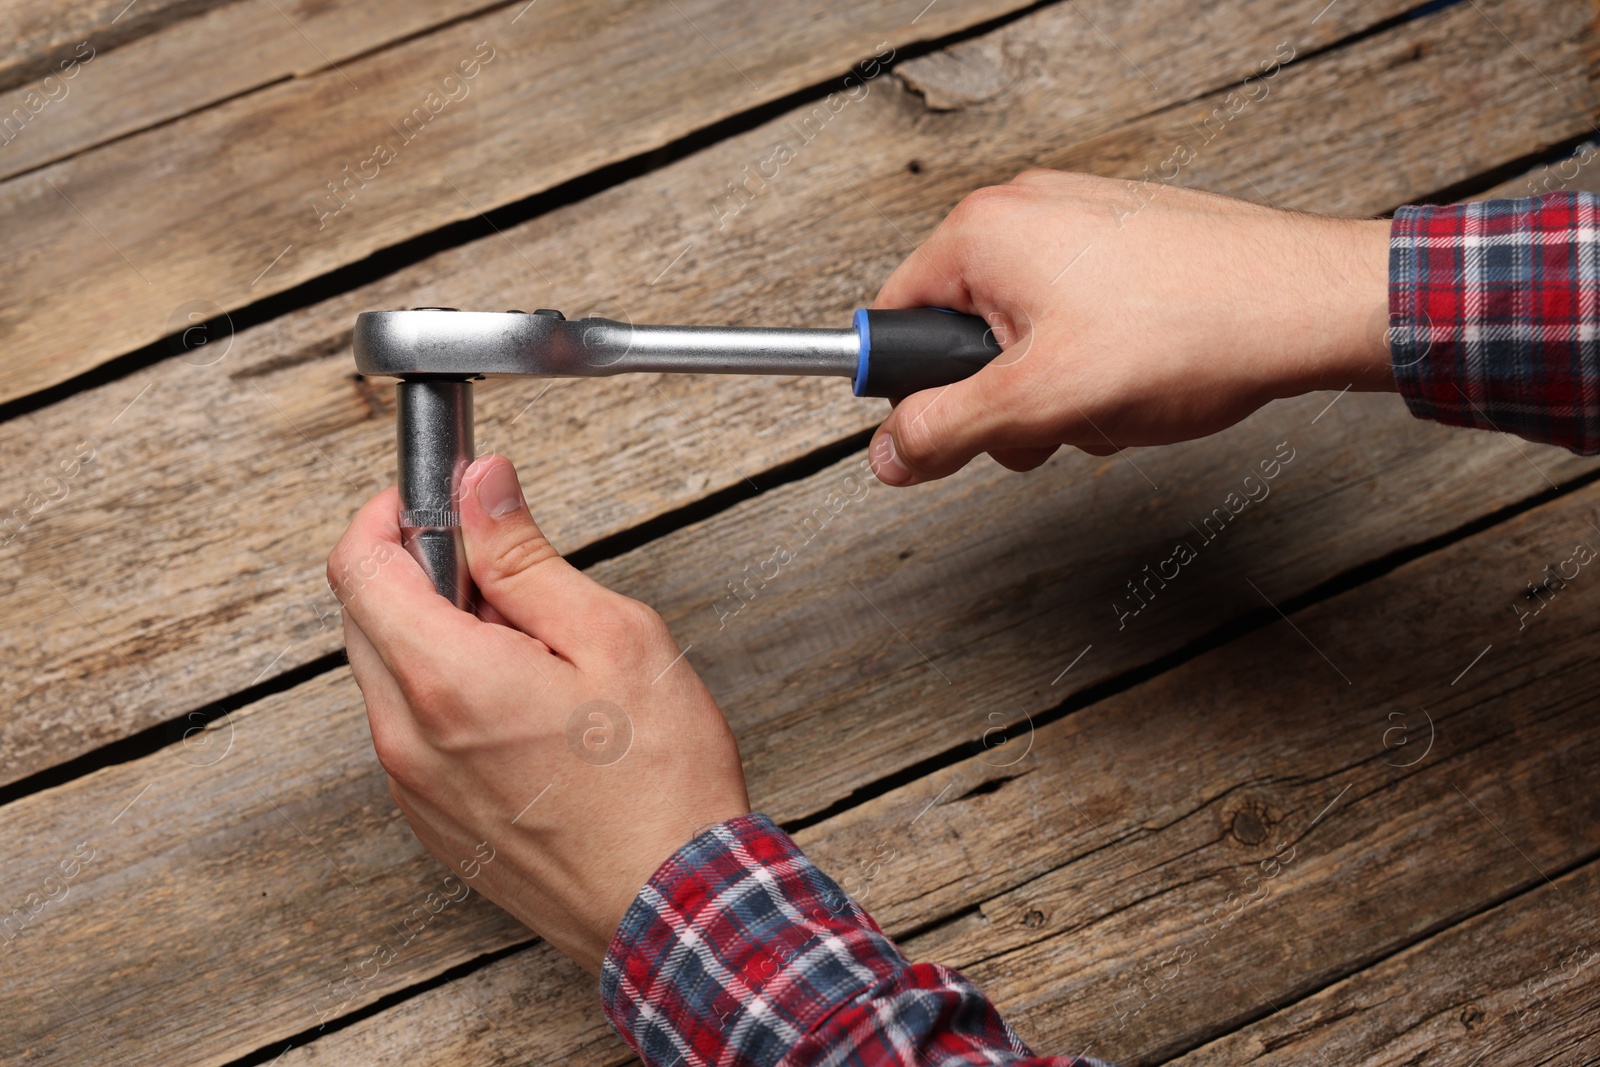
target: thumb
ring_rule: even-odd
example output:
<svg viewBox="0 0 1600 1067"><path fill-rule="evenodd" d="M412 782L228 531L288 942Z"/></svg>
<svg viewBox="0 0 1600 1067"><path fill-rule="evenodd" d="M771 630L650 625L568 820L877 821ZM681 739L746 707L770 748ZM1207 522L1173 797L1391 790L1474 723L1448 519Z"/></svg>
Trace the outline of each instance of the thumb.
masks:
<svg viewBox="0 0 1600 1067"><path fill-rule="evenodd" d="M972 378L947 386L914 394L897 404L874 436L868 456L878 480L892 486L907 486L948 476L965 466L972 458L994 444L1000 415L989 401L985 378L1001 368L990 366Z"/></svg>
<svg viewBox="0 0 1600 1067"><path fill-rule="evenodd" d="M574 620L601 588L563 559L535 523L525 501L515 469L508 459L493 454L478 458L463 475L460 492L460 514L469 570L483 600L512 626L556 649L567 646Z"/></svg>

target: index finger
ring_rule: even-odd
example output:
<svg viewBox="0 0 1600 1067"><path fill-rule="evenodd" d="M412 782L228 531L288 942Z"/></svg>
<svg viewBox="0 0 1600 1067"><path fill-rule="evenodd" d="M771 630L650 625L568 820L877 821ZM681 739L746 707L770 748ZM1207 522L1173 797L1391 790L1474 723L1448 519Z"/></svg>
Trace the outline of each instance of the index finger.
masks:
<svg viewBox="0 0 1600 1067"><path fill-rule="evenodd" d="M972 309L972 296L963 278L957 259L952 225L948 217L935 228L934 232L895 269L880 290L872 305L876 309L892 309L926 307L940 307L969 314Z"/></svg>
<svg viewBox="0 0 1600 1067"><path fill-rule="evenodd" d="M393 673L412 659L465 654L475 645L481 623L437 593L424 571L403 547L398 521L400 495L392 486L362 505L328 558L327 575L329 584Z"/></svg>

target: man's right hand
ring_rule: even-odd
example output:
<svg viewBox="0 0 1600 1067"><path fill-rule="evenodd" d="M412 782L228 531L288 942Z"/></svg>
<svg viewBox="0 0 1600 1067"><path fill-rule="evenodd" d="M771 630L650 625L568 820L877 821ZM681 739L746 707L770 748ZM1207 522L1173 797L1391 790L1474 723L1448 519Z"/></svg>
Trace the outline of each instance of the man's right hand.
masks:
<svg viewBox="0 0 1600 1067"><path fill-rule="evenodd" d="M1005 353L969 380L899 401L875 437L869 455L881 481L905 486L950 475L983 451L1013 470L1032 470L1064 443L1101 456L1129 446L1173 443L1222 431L1273 399L1320 389L1395 390L1387 349L1389 223L1384 220L1345 220L1287 212L1183 188L1032 170L1007 185L981 189L967 196L886 282L875 308L935 306L981 315L994 326Z"/></svg>

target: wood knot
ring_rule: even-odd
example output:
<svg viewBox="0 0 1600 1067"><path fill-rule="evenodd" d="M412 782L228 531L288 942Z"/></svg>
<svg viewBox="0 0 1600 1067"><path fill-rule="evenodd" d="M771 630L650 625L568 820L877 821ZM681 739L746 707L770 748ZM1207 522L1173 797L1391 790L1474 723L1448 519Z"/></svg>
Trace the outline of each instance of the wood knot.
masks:
<svg viewBox="0 0 1600 1067"><path fill-rule="evenodd" d="M1470 1032L1476 1030L1479 1024L1485 1017L1484 1011L1475 1004L1469 1004L1462 1008L1459 1019L1464 1029Z"/></svg>
<svg viewBox="0 0 1600 1067"><path fill-rule="evenodd" d="M1402 52L1391 61L1388 66L1391 70L1417 62L1427 57L1430 51L1428 42L1418 42L1412 47Z"/></svg>
<svg viewBox="0 0 1600 1067"><path fill-rule="evenodd" d="M1230 833L1241 844L1252 847L1262 845L1268 838L1274 823L1273 818L1264 805L1252 801L1234 813L1231 823Z"/></svg>
<svg viewBox="0 0 1600 1067"><path fill-rule="evenodd" d="M1044 912L1038 909L1028 909L1021 918L1021 922L1024 927L1031 929L1036 929L1043 926L1046 920L1046 916Z"/></svg>
<svg viewBox="0 0 1600 1067"><path fill-rule="evenodd" d="M1005 55L1000 43L990 38L980 38L903 62L894 69L895 74L910 91L921 96L926 107L933 112L956 111L980 105L1005 93L1016 78L1016 71Z"/></svg>

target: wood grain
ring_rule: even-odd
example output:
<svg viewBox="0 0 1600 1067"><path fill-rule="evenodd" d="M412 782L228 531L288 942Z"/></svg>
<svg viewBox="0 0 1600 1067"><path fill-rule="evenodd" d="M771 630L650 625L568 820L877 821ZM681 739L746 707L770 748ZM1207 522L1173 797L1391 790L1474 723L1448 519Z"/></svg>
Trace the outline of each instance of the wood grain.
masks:
<svg viewBox="0 0 1600 1067"><path fill-rule="evenodd" d="M1600 611L1600 584L1575 580L1523 631L1512 608L1523 582L1594 535L1600 488L1591 487L1406 565L1059 721L874 798L796 835L806 852L862 901L912 957L955 965L979 982L1040 1052L1097 1054L1123 1064L1155 1063L1336 982L1364 997L1385 987L1381 969L1369 988L1363 968L1468 917L1600 852L1593 704L1600 698L1600 671L1591 655ZM512 1063L546 1034L564 1040L566 1020L553 1020L525 994L543 959L520 953L474 973L470 1008L437 989L286 1056L285 1064L375 1062L404 1047L419 1063ZM1411 1009L1428 1016L1460 1009L1449 983L1413 981ZM1571 948L1555 929L1528 947L1554 963ZM1251 1044L1212 1046L1208 1062L1249 1062ZM1559 1021L1544 1018L1545 1040L1560 1043ZM582 1062L610 1062L585 1050Z"/></svg>
<svg viewBox="0 0 1600 1067"><path fill-rule="evenodd" d="M7 31L0 48L0 89L9 89L24 82L40 78L57 67L58 62L72 55L78 42L93 39L102 51L125 44L225 4L228 0L151 0L131 5L122 0L69 0L65 3L48 0L3 0L0 4L0 23Z"/></svg>
<svg viewBox="0 0 1600 1067"><path fill-rule="evenodd" d="M911 41L936 38L1020 7L1020 0L935 5L918 19L926 0L887 0L842 6L815 0L779 6L708 0L680 2L546 0L522 19L513 4L313 74L270 86L0 184L0 208L10 253L0 268L0 332L10 361L0 400L19 397L182 329L173 316L192 300L234 310L406 240L656 148L732 115L846 73L852 64ZM522 291L551 302L535 268Z"/></svg>
<svg viewBox="0 0 1600 1067"><path fill-rule="evenodd" d="M1562 191L1578 191L1600 194L1600 140L1583 143L1571 154L1561 159L1537 167L1529 172L1507 180L1482 195L1484 199L1520 198Z"/></svg>
<svg viewBox="0 0 1600 1067"><path fill-rule="evenodd" d="M1177 1064L1399 1063L1429 1060L1454 1063L1586 1064L1593 1061L1593 1044L1600 1020L1600 948L1593 918L1600 901L1600 869L1591 864L1536 888L1361 974L1180 1059Z"/></svg>
<svg viewBox="0 0 1600 1067"><path fill-rule="evenodd" d="M1580 541L1593 545L1600 492L1592 488L1417 561L1229 645L1196 671L1180 669L1064 721L1060 739L1035 743L1038 769L973 802L944 829L942 862L916 852L883 890L893 900L897 883L938 897L946 884L964 885L980 908L909 943L909 952L951 962L1010 1005L1013 1021L1041 1047L1075 1049L1095 1040L1095 1053L1123 1063L1152 1063L1329 983L1553 872L1600 853L1599 807L1589 765L1599 742L1589 720L1600 686L1592 654L1600 587L1572 584L1523 631L1514 612L1544 565L1571 558ZM1033 857L1063 846L1083 856L1044 875ZM1009 890L992 898L983 889L997 867ZM949 794L960 796L984 768L980 760Z"/></svg>
<svg viewBox="0 0 1600 1067"><path fill-rule="evenodd" d="M64 899L44 906L23 926L4 981L8 1036L41 1062L77 1062L85 1040L115 1041L119 1058L169 1063L180 1045L195 1063L219 1061L316 1025L328 983L346 977L346 967L358 971L391 926L437 885L438 877L396 821L371 760L356 694L343 675L321 677L227 720L214 731L129 765L115 767L9 805L6 854L16 858L0 876L0 898L25 907L80 842L97 849ZM741 682L723 645L713 644L708 672L721 672L718 686L748 752L754 732L768 729L760 711L744 696L736 704L722 690L732 680L746 693L780 692L789 714L801 703L798 690L822 674L827 660L838 675L852 675L860 693L848 720L837 713L814 724L812 736L878 747L882 762L843 785L854 788L903 761L914 761L917 746L947 746L982 735L991 709L1049 708L1058 700L1043 673L1019 684L1014 635L1030 637L1039 656L1077 652L1081 598L1097 579L1117 584L1122 576L1109 571L1142 558L1137 550L1165 546L1173 531L1167 526L1233 486L1228 474L1239 463L1254 464L1260 445L1271 451L1286 427L1306 426L1305 443L1260 511L1246 514L1261 524L1232 528L1191 589L1175 587L1135 622L1145 657L1189 640L1237 613L1235 576L1243 572L1278 601L1350 565L1409 543L1429 522L1461 522L1482 510L1453 511L1476 479L1476 506L1524 498L1536 490L1539 476L1506 442L1410 425L1391 400L1345 397L1314 424L1311 397L1299 407L1281 404L1233 434L1189 451L1138 453L1133 458L1171 497L1150 503L1153 493L1122 461L1100 464L1083 458L1053 464L1027 484L979 466L945 489L894 495L874 490L859 511L844 510L806 563L845 569L889 616L917 598L927 598L925 613L895 621L944 671L966 656L992 679L993 692L1027 697L957 709L972 720L953 720L948 707L923 711L944 721L944 733L911 734L909 747L899 732L840 737L842 727L893 716L909 691L903 679L927 668L860 605L825 614L821 626L782 630L759 620L797 606L782 586L757 599L722 637L748 643L744 672L767 672L766 683ZM1363 598L1361 588L1296 621L1343 664L1372 665L1373 686L1387 685L1385 679L1404 668L1395 691L1410 695L1424 680L1417 664L1439 662L1434 650L1476 623L1477 600L1451 600L1448 595L1499 599L1497 611L1510 615L1508 600L1533 575L1569 531L1551 524L1553 540L1493 541L1496 528L1468 545L1488 545L1479 555L1443 556L1425 582L1418 578L1429 557L1385 579L1386 597ZM1208 784L1223 791L1257 781L1260 765L1239 744L1243 715L1260 712L1259 697L1229 647L1172 680L1161 680L1049 727L1076 730L1102 707L1109 740L1123 720L1142 728L1112 742L1091 774L1108 797L1130 776L1128 753L1164 744L1177 753L1158 777L1161 788L1195 790L1202 770L1228 764L1237 782L1223 777ZM720 584L720 568L743 557L742 547L805 515L842 482L848 463L734 509L703 529L693 528L604 568L608 578L636 590L676 586L685 595L665 605L683 619L709 607L702 599L706 575L664 576L661 569L673 560L706 559L690 543L715 533L721 552L710 584ZM1472 773L1451 779L1480 801L1499 800L1514 808L1494 816L1538 862L1557 860L1595 826L1581 778L1570 796L1564 783L1594 762L1581 737L1563 747L1540 746L1542 721L1515 719L1530 748L1510 754L1533 766L1538 752L1572 758L1578 769L1545 764L1528 773L1546 802L1517 809L1505 789L1477 792L1507 766L1476 749L1458 752L1460 765ZM1540 635L1565 634L1557 650L1523 643L1515 656L1481 662L1478 678L1488 678L1518 702L1460 722L1503 727L1506 715L1547 714L1555 721L1593 703L1593 679L1586 666L1561 667L1593 644L1581 627L1545 627ZM505 986L534 1019L522 1030L488 998L494 982L472 986L469 994L481 1011L467 1025L484 1049L494 1042L548 1050L553 1059L576 1050L598 1062L619 1054L598 1027L587 982L530 1003L527 986ZM407 947L396 964L363 981L345 1011L523 935L495 912L470 899ZM1309 730L1309 751L1294 756L1325 761L1329 754L1329 733L1343 724L1328 714L1323 687L1336 686L1325 666L1282 625L1250 639L1245 665L1266 664L1285 685L1321 697L1284 715L1290 740ZM838 796L834 781L807 789L767 779L800 779L840 753L795 740L788 760L752 760L752 786L778 813L814 811ZM805 838L824 857L835 838L856 831L870 844L917 810L905 802L914 798L919 809L929 798L902 790L824 824ZM974 809L1022 793L1037 771L1015 783L997 782L992 763L974 772L973 761L943 773L974 775L930 813L929 827L945 830L964 803ZM985 869L1038 879L1071 860L1058 849L1032 866L981 849L949 832L929 836L940 850ZM1139 799L1139 808L1105 810L1080 801L1099 826L1130 845L1150 817ZM414 1048L414 1028L384 1036L384 1014L341 1033L339 1041L374 1040L386 1048ZM979 642L994 650L988 657L924 641L956 632L950 613L963 612ZM1374 64L1391 62L1400 44L1409 53L1416 38L1439 27L1413 27L1370 44ZM1381 916L1371 944L1392 944L1421 921L1414 910ZM1185 731L1148 717L1157 697L1191 707L1196 729ZM987 951L961 921L926 934L929 943ZM1468 888L1517 883L1512 863L1491 869L1486 855ZM914 524L952 517L934 536L885 545L884 530L911 531ZM1109 864L1109 848L1080 827L1065 847ZM1533 686L1523 680L1544 670L1561 684L1553 705L1528 699ZM1567 477L1587 468L1540 450L1527 453L1547 473ZM1036 1037L1055 1037L1045 1012L1008 1000L1023 1009L1022 1017ZM1117 545L1115 557L1063 555L1073 542ZM192 505L175 495L163 499L148 486L144 492L148 513ZM1583 586L1555 605L1582 620L1589 606ZM849 822L856 813L892 807L892 821L873 826ZM1109 870L1103 878L1125 892L1144 892L1126 871ZM1404 663L1394 662L1397 635L1423 634ZM794 570L796 582L810 590L796 599L819 599L822 579ZM1233 756L1206 763L1195 739L1205 737ZM136 974L161 1005L129 998L129 977ZM875 882L867 903L894 912L894 895L873 896L891 884ZM1217 172L1251 173L1219 146ZM846 876L859 853L833 853L826 862ZM1009 980L996 963L968 956L996 984ZM1466 49L1482 43L1454 22L1443 26ZM1084 659L1059 689L1084 685L1078 672L1095 669L1098 660ZM1031 486L1027 508L1005 499L1009 486ZM973 886L985 895L1014 891L1002 878ZM497 976L526 963L527 953L485 969ZM959 887L960 868L939 875L937 866L911 862ZM443 1062L461 1030L432 1046ZM1525 517L1530 529L1557 511L1544 507ZM1502 586L1487 576L1471 586L1458 581L1461 574L1502 575ZM1311 813L1303 793L1291 794L1296 816ZM161 475L171 485L185 468L176 460ZM1343 870L1328 866L1340 892L1348 887ZM270 467L277 457L245 454L258 467ZM1020 845L1013 825L1000 839L1010 848ZM878 534L864 547L859 531L870 524ZM1592 493L1568 505L1593 511ZM1337 185L1338 175L1317 174L1315 182ZM963 500L981 501L983 523L972 523L978 509ZM1181 813L1199 811L1191 792ZM1324 957L1318 964L1326 975L1338 970ZM216 413L219 430L229 423L229 412ZM206 539L191 535L173 543L191 545ZM426 996L455 995L450 984ZM1332 739L1352 746L1357 740L1342 733ZM1108 567L1099 579L1078 573ZM1203 727L1215 718L1218 732L1207 735ZM1383 715L1366 726L1388 729ZM1183 834L1165 840L1192 847ZM1448 911L1449 900L1433 897L1437 908ZM1346 840L1342 857L1361 847ZM1259 823L1272 809L1251 810ZM867 510L895 505L867 520ZM804 733L798 724L788 727L794 740ZM1520 88L1508 85L1506 93L1515 102ZM1445 821L1452 833L1468 823ZM1090 515L1102 525L1085 531ZM1328 56L1334 64L1350 57Z"/></svg>
<svg viewBox="0 0 1600 1067"><path fill-rule="evenodd" d="M1283 38L1285 13L1265 0L1249 10L1252 37L1221 13L1188 24L1178 40L1133 35L1141 23L1097 23L1130 43L1112 49L1072 7L1042 11L999 35L1011 88L975 112L928 113L917 96L884 81L842 113L765 192L719 230L707 208L708 193L760 160L808 114L800 110L642 179L261 327L0 426L0 453L21 478L7 509L20 506L83 441L97 447L96 459L0 553L0 648L16 668L0 680L0 747L7 782L335 650L341 636L321 579L323 557L356 506L393 477L391 387L350 377L348 328L360 309L417 305L527 307L534 262L561 283L559 306L645 321L843 323L907 250L901 235L922 235L973 186L1010 179L1028 160L1138 175L1146 159L1161 160L1200 108L1143 120L1113 144L1104 132L1206 85L1249 75ZM479 441L520 461L541 521L557 545L570 551L872 425L882 409L851 400L837 382L634 378L602 382L498 383L479 388ZM1569 99L1502 63L1503 92L1518 121L1490 123L1476 155L1418 139L1411 186L1356 155L1312 175L1299 195L1271 143L1275 126L1236 124L1195 178L1254 194L1245 178L1273 183L1274 198L1308 208L1364 190L1363 210L1375 211L1527 151L1531 135L1577 122ZM1269 102L1336 141L1369 116L1322 106L1328 75L1298 99L1285 91ZM1477 36L1423 23L1385 41L1395 51L1441 32L1448 43L1431 59L1446 90L1453 58L1482 45ZM1451 91L1427 99L1438 133L1472 116ZM1126 55L1143 65L1171 45L1165 97L1127 66ZM1366 78L1360 57L1328 57L1341 77ZM1560 78L1570 32L1540 60ZM1105 162L1073 146L1102 137ZM1076 57L1070 73L1048 62L1053 53ZM1346 31L1330 14L1316 31Z"/></svg>
<svg viewBox="0 0 1600 1067"><path fill-rule="evenodd" d="M120 137L161 124L283 79L311 75L493 5L477 0L430 0L395 5L315 0L244 0L204 9L194 3L168 6L186 16L171 24L149 27L144 35L118 45L114 27L95 26L73 41L66 57L93 56L63 84L59 58L43 75L0 91L0 119L22 108L30 115L26 123L0 137L0 179L8 178ZM0 86L11 68L0 61ZM132 18L132 10L117 25Z"/></svg>
<svg viewBox="0 0 1600 1067"><path fill-rule="evenodd" d="M532 935L475 893L440 908L438 898L461 897L464 884L422 853L394 806L373 756L359 696L347 672L340 670L231 715L219 725L151 756L8 805L5 829L9 861L0 882L11 924L0 997L9 1026L3 1040L8 1062L81 1064L93 1046L110 1062L223 1063L271 1040L306 1030L389 991L459 963L461 945L506 945ZM565 978L551 1008L572 1008L589 989L576 968L563 961L549 969ZM69 882L58 875L81 845L91 857ZM384 945L394 954L386 963L371 958Z"/></svg>
<svg viewBox="0 0 1600 1067"><path fill-rule="evenodd" d="M1457 528L1474 516L1548 489L1547 477L1571 477L1596 465L1510 442L1416 426L1392 397L1348 395L1313 425L1328 396L1275 405L1233 430L1201 443L1136 453L1134 463L1067 457L1026 478L984 463L931 492L899 493L878 489L845 507L811 542L795 528L851 489L852 460L592 569L597 580L658 606L724 709L740 726L753 803L786 820L813 815L866 782L890 777L940 753L972 748L997 727L1018 725L1101 682L1133 670L1384 555ZM1211 540L1195 529L1285 444L1294 456L1271 485L1271 495ZM1181 541L1198 555L1170 583L1143 584ZM782 545L797 554L771 581L745 583ZM1137 604L1128 582L1149 590L1150 606L1123 619Z"/></svg>

